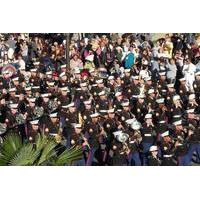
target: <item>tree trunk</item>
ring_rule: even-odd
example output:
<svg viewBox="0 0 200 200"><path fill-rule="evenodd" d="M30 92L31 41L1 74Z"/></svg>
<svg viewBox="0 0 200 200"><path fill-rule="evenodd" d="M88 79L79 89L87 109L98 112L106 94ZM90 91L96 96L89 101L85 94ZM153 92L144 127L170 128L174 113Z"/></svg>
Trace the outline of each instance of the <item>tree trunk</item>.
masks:
<svg viewBox="0 0 200 200"><path fill-rule="evenodd" d="M66 33L66 64L69 69L70 65L70 61L69 54L70 40L70 33Z"/></svg>

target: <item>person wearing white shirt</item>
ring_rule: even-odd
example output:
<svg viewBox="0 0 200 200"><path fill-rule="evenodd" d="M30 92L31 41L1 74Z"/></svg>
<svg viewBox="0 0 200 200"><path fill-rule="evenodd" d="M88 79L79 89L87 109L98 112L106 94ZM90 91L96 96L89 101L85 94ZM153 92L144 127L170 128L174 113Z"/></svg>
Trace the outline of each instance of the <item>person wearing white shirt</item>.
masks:
<svg viewBox="0 0 200 200"><path fill-rule="evenodd" d="M191 62L189 58L188 60L187 58L186 63L183 67L183 74L186 80L186 85L188 88L190 92L193 92L194 91L193 87L193 83L195 79L196 66L192 63Z"/></svg>

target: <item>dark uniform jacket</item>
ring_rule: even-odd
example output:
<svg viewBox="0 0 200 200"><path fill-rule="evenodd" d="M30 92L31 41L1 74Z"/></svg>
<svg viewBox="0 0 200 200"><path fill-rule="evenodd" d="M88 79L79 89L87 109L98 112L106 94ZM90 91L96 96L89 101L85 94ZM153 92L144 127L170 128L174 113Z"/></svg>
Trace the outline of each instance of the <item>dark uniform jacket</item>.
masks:
<svg viewBox="0 0 200 200"><path fill-rule="evenodd" d="M162 162L162 166L172 166L176 165L176 162L174 160L174 142L164 142L164 140L161 144L162 160L163 160Z"/></svg>
<svg viewBox="0 0 200 200"><path fill-rule="evenodd" d="M157 158L156 158L151 155L150 155L148 159L148 165L151 166L160 166L161 165L161 161Z"/></svg>
<svg viewBox="0 0 200 200"><path fill-rule="evenodd" d="M142 135L142 142L147 143L151 143L153 144L155 140L156 135L155 128L152 126L147 126L147 124L145 123L143 123L141 131Z"/></svg>

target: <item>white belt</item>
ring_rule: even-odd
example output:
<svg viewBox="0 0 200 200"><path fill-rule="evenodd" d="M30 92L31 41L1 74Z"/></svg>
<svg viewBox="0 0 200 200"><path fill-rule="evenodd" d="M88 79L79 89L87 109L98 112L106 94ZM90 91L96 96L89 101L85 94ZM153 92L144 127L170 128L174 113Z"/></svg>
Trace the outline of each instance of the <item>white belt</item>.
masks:
<svg viewBox="0 0 200 200"><path fill-rule="evenodd" d="M163 157L168 158L174 156L172 155L163 155Z"/></svg>
<svg viewBox="0 0 200 200"><path fill-rule="evenodd" d="M54 136L59 135L56 133L49 133L49 135Z"/></svg>
<svg viewBox="0 0 200 200"><path fill-rule="evenodd" d="M144 134L144 136L153 136L150 134Z"/></svg>

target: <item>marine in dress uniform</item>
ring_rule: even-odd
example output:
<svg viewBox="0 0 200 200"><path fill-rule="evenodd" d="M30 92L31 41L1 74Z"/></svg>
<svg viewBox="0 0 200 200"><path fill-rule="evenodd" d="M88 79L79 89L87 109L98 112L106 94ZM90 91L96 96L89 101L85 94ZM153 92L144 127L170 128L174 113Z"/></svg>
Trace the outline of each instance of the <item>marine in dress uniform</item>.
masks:
<svg viewBox="0 0 200 200"><path fill-rule="evenodd" d="M113 102L113 107L117 110L122 109L122 107L123 97L122 92L116 92L115 94L115 98Z"/></svg>
<svg viewBox="0 0 200 200"><path fill-rule="evenodd" d="M121 104L123 108L121 112L120 113L120 119L122 123L122 124L125 128L126 123L124 122L129 119L135 118L134 114L131 112L130 103L129 101L125 101Z"/></svg>
<svg viewBox="0 0 200 200"><path fill-rule="evenodd" d="M57 99L59 107L61 110L61 106L65 104L69 104L71 101L72 100L69 89L67 88L69 87L61 87L59 88L60 90L60 94L59 94Z"/></svg>
<svg viewBox="0 0 200 200"><path fill-rule="evenodd" d="M145 95L141 95L143 94L137 96L137 101L135 105L132 110L133 113L140 122L142 123L144 122L144 118L145 116L148 112L147 104L146 103L145 99Z"/></svg>
<svg viewBox="0 0 200 200"><path fill-rule="evenodd" d="M165 166L173 166L177 165L176 160L175 162L174 154L175 142L171 139L169 135L169 131L166 131L161 134L162 139L160 147L161 148L162 156L162 164L160 165Z"/></svg>
<svg viewBox="0 0 200 200"><path fill-rule="evenodd" d="M75 103L73 102L67 105L64 105L62 106L63 110L62 110L60 118L63 129L63 133L65 138L67 139L68 143L67 145L69 145L69 139L72 133L73 129L73 124L78 124L79 122L79 114L75 106Z"/></svg>
<svg viewBox="0 0 200 200"><path fill-rule="evenodd" d="M197 99L197 102L199 105L200 101L200 71L199 71L195 73L195 79L193 85L194 91L196 95Z"/></svg>
<svg viewBox="0 0 200 200"><path fill-rule="evenodd" d="M98 123L99 113L93 113L95 114L91 114L90 116L92 119L91 123L87 125L86 126L85 131L86 129L85 135L87 139L90 146L90 148L87 160L86 165L92 165L92 163L96 163L97 161L96 157L95 159L95 154L99 147L99 140L100 134L102 130L102 129Z"/></svg>
<svg viewBox="0 0 200 200"><path fill-rule="evenodd" d="M115 138L111 143L111 147L109 151L108 158L108 165L117 166L124 166L128 164L128 156L127 156L129 152L129 150L125 148L124 144L120 141ZM118 131L114 132L114 134L118 132L122 132L121 131Z"/></svg>
<svg viewBox="0 0 200 200"><path fill-rule="evenodd" d="M183 103L183 105L187 105L188 101L188 88L186 86L186 79L185 78L181 78L180 80L179 78L180 83L179 90L179 94Z"/></svg>
<svg viewBox="0 0 200 200"><path fill-rule="evenodd" d="M149 150L150 154L148 158L148 166L160 166L161 164L161 162L158 156L158 147L154 145L155 146L151 146Z"/></svg>
<svg viewBox="0 0 200 200"><path fill-rule="evenodd" d="M130 85L130 86L127 87L127 90L125 90L126 98L130 99L131 97L134 103L136 99L136 96L140 94L140 85L139 76L132 76L131 79L132 77L132 81Z"/></svg>
<svg viewBox="0 0 200 200"><path fill-rule="evenodd" d="M27 133L28 140L33 143L34 143L35 140L38 134L41 134L41 132L39 124L39 120L32 120L34 121L30 121L30 128Z"/></svg>
<svg viewBox="0 0 200 200"><path fill-rule="evenodd" d="M130 130L130 126L128 130L126 128L125 132L128 133L129 137L128 141L127 142L128 149L129 151L127 157L128 155L128 164L131 166L141 166L142 164L140 156L140 150L139 146L141 141L141 135L139 129L138 131L138 127L137 130L132 129L134 128L133 126Z"/></svg>
<svg viewBox="0 0 200 200"><path fill-rule="evenodd" d="M149 113L145 115L145 123L142 124L142 130L141 128L142 138L142 148L143 156L142 154L143 160L143 165L147 165L147 160L149 149L154 143L155 142L156 134L155 128L153 123L152 120L152 114Z"/></svg>
<svg viewBox="0 0 200 200"><path fill-rule="evenodd" d="M90 100L86 100L88 101L84 101L84 105L85 109L84 110L81 114L84 124L89 124L91 121L91 117L89 116L95 112L95 110L92 106L92 101Z"/></svg>
<svg viewBox="0 0 200 200"><path fill-rule="evenodd" d="M72 134L70 138L70 146L73 147L82 147L83 153L82 159L78 160L79 161L74 161L73 165L76 166L85 166L86 164L86 154L85 156L86 151L85 151L89 146L89 145L86 138L83 133L82 130L82 125L80 124L74 124L74 128Z"/></svg>
<svg viewBox="0 0 200 200"><path fill-rule="evenodd" d="M155 110L156 106L156 97L155 90L152 88L148 90L147 103L148 112L153 112Z"/></svg>
<svg viewBox="0 0 200 200"><path fill-rule="evenodd" d="M166 72L161 72L163 71L159 72L160 78L158 82L157 87L159 94L162 95L163 93L163 92L167 91L167 85L166 76Z"/></svg>

